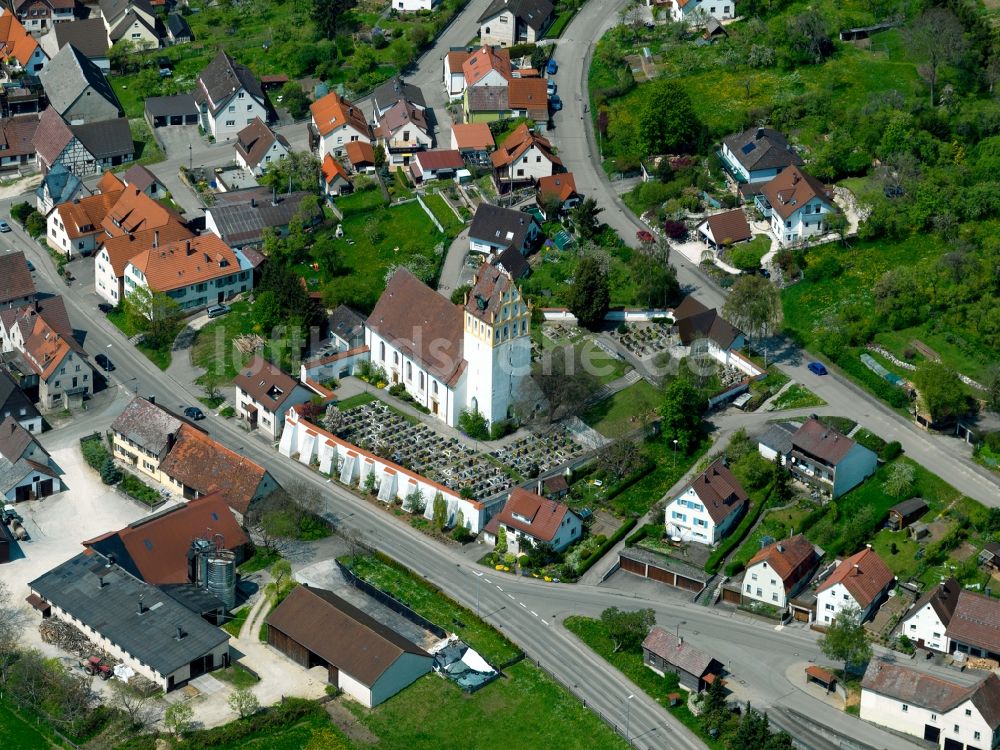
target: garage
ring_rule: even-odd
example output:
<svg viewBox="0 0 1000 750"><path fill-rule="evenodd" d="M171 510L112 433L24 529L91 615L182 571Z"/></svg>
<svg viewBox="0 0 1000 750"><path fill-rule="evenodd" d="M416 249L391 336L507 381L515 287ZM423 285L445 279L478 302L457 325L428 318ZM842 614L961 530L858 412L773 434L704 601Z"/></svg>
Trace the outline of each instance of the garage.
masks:
<svg viewBox="0 0 1000 750"><path fill-rule="evenodd" d="M629 573L657 581L672 587L698 593L705 588L709 576L698 568L667 556L658 554L640 547L627 547L619 553L619 568Z"/></svg>

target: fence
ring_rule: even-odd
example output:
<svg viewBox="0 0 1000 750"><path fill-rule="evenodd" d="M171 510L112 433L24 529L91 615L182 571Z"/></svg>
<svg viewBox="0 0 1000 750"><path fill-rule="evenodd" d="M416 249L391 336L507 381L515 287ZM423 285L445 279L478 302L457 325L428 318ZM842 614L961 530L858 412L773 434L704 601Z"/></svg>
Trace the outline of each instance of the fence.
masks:
<svg viewBox="0 0 1000 750"><path fill-rule="evenodd" d="M419 192L416 196L416 200L423 210L431 220L440 233L445 231L443 227L423 200Z"/></svg>
<svg viewBox="0 0 1000 750"><path fill-rule="evenodd" d="M441 638L446 638L449 633L415 612L407 606L387 593L359 578L348 568L339 561L335 562L346 580L353 586L408 620Z"/></svg>

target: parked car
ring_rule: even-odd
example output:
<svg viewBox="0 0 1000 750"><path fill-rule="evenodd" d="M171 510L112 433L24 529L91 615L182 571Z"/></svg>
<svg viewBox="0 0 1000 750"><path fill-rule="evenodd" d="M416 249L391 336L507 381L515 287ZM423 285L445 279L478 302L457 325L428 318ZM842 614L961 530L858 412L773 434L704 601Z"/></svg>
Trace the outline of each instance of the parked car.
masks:
<svg viewBox="0 0 1000 750"><path fill-rule="evenodd" d="M558 70L558 65L555 59L549 59L547 64L546 71L547 75L555 75Z"/></svg>
<svg viewBox="0 0 1000 750"><path fill-rule="evenodd" d="M221 316L229 312L230 310L229 306L221 304L212 306L207 309L207 314L209 318L213 318Z"/></svg>
<svg viewBox="0 0 1000 750"><path fill-rule="evenodd" d="M547 94L551 97L556 94L557 86L555 82L551 78L547 82Z"/></svg>
<svg viewBox="0 0 1000 750"><path fill-rule="evenodd" d="M550 107L553 111L560 111L563 105L559 96L554 94L550 99L549 103Z"/></svg>
<svg viewBox="0 0 1000 750"><path fill-rule="evenodd" d="M191 406L184 409L184 416L193 421L199 421L205 419L205 415L200 408Z"/></svg>
<svg viewBox="0 0 1000 750"><path fill-rule="evenodd" d="M107 303L99 303L98 308L101 313L107 314L111 312L114 308L113 306Z"/></svg>
<svg viewBox="0 0 1000 750"><path fill-rule="evenodd" d="M115 366L105 354L100 353L95 356L95 361L101 368L107 372L115 370Z"/></svg>
<svg viewBox="0 0 1000 750"><path fill-rule="evenodd" d="M813 373L819 376L827 375L828 371L822 363L813 361L808 363L807 368Z"/></svg>
<svg viewBox="0 0 1000 750"><path fill-rule="evenodd" d="M29 269L29 272L34 273L36 269L32 262L30 260L26 260L26 264L28 269Z"/></svg>
<svg viewBox="0 0 1000 750"><path fill-rule="evenodd" d="M636 232L636 236L639 241L643 243L654 243L654 237L652 233L646 230L639 230Z"/></svg>
<svg viewBox="0 0 1000 750"><path fill-rule="evenodd" d="M11 227L9 225L6 221L0 220L0 233L6 233L11 231Z"/></svg>

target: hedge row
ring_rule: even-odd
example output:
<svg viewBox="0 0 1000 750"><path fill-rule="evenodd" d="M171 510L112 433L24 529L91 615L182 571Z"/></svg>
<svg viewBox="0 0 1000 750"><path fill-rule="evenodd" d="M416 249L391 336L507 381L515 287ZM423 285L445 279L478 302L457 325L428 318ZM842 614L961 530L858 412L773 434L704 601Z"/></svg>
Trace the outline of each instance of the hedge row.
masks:
<svg viewBox="0 0 1000 750"><path fill-rule="evenodd" d="M102 439L98 437L81 440L81 452L87 464L96 471L101 472L105 463L111 456Z"/></svg>
<svg viewBox="0 0 1000 750"><path fill-rule="evenodd" d="M583 576L591 567L628 534L628 533L638 522L634 519L629 519L619 527L617 531L610 537L583 563L578 572L578 578Z"/></svg>
<svg viewBox="0 0 1000 750"><path fill-rule="evenodd" d="M741 522L735 531L725 538L709 557L705 565L706 572L714 574L728 554L740 545L756 523L769 501L774 483L767 485L762 494L761 500L754 505Z"/></svg>

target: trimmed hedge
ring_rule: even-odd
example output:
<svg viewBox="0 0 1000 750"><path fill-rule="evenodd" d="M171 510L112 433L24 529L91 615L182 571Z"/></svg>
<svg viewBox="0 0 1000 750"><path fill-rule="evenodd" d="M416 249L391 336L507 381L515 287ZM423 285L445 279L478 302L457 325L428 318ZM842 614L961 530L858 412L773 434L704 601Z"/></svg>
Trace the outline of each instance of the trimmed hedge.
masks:
<svg viewBox="0 0 1000 750"><path fill-rule="evenodd" d="M723 540L718 547L709 557L705 565L706 572L715 574L722 562L729 553L740 545L749 533L767 505L773 488L773 483L767 485L760 500L743 519L735 531Z"/></svg>
<svg viewBox="0 0 1000 750"><path fill-rule="evenodd" d="M130 474L126 473L123 478L120 485L121 490L131 497L139 501L151 506L158 502L161 498L157 491L137 478Z"/></svg>
<svg viewBox="0 0 1000 750"><path fill-rule="evenodd" d="M665 529L661 524L651 523L642 526L625 541L630 546L636 544L643 539L653 535L662 535Z"/></svg>
<svg viewBox="0 0 1000 750"><path fill-rule="evenodd" d="M588 570L612 548L628 534L628 533L638 522L634 519L629 519L619 527L619 529L600 546L582 565L578 571L577 576L579 578L583 576Z"/></svg>

